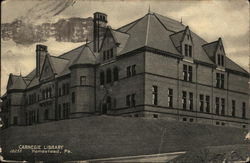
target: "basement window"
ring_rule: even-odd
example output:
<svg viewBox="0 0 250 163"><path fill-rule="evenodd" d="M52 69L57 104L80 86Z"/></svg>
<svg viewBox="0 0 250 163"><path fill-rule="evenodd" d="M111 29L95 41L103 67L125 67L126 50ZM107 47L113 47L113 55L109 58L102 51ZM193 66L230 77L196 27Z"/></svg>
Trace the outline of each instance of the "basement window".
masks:
<svg viewBox="0 0 250 163"><path fill-rule="evenodd" d="M153 118L158 118L158 114L153 114Z"/></svg>
<svg viewBox="0 0 250 163"><path fill-rule="evenodd" d="M187 118L183 118L183 121L187 121Z"/></svg>
<svg viewBox="0 0 250 163"><path fill-rule="evenodd" d="M188 121L193 122L193 118L192 118Z"/></svg>

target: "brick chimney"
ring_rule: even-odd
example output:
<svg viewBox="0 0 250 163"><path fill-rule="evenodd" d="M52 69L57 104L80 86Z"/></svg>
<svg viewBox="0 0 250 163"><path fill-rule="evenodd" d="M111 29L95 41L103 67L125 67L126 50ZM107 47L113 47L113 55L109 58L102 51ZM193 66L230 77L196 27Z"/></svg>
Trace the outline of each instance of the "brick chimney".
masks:
<svg viewBox="0 0 250 163"><path fill-rule="evenodd" d="M94 52L99 52L100 45L101 41L100 40L103 35L104 37L105 30L106 32L107 22L107 15L103 13L97 12L94 13L93 25L94 23L93 38L94 48Z"/></svg>
<svg viewBox="0 0 250 163"><path fill-rule="evenodd" d="M44 60L47 53L47 46L39 44L36 46L36 76L39 76L41 72Z"/></svg>

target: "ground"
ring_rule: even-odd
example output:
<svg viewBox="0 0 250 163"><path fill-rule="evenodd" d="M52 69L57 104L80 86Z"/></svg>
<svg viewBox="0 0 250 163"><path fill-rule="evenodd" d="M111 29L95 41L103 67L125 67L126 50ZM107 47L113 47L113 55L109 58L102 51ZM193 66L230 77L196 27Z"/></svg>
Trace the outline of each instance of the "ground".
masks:
<svg viewBox="0 0 250 163"><path fill-rule="evenodd" d="M233 148L236 145L249 147L249 143L244 140L247 130L243 129L191 123L169 121L161 119L133 118L129 117L98 116L75 119L70 119L30 126L15 126L2 130L0 134L1 138L1 146L3 149L3 155L5 159L30 160L52 160L56 161L69 160L81 160L105 158L154 154L163 153L187 151L187 154L192 155L201 152L205 148L210 148L216 151L214 146L225 146ZM52 154L32 153L31 150L24 150L20 153L10 153L11 150L20 148L19 145L40 145L44 146L51 145L63 145L63 149L60 154Z"/></svg>

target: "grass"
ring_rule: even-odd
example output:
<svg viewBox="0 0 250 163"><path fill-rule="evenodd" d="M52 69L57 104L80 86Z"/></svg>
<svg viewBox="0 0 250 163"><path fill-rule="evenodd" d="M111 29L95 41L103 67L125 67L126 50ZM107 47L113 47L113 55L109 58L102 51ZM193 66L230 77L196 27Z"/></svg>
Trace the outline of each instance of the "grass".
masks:
<svg viewBox="0 0 250 163"><path fill-rule="evenodd" d="M126 117L100 116L95 117L88 117L76 119L72 119L59 121L31 126L11 127L5 130L1 131L1 145L3 148L5 158L13 158L21 160L28 159L44 160L48 159L56 161L67 160L81 160L102 158L153 154L181 151L191 151L202 147L211 146L216 146L240 144L245 144L244 138L246 130L237 128L221 127L216 126L191 123L175 122L159 119L132 118ZM64 145L64 149L68 149L73 153L67 154L37 154L35 155L28 151L24 151L20 154L12 154L8 152L12 149L16 149L19 144L23 145L27 144L36 145L34 144L47 145Z"/></svg>

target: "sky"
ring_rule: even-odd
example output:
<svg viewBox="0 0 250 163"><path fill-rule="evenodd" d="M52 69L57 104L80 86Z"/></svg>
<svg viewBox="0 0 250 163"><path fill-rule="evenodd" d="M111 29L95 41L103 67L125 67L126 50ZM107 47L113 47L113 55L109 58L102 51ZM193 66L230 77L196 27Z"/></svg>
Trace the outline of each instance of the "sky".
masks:
<svg viewBox="0 0 250 163"><path fill-rule="evenodd" d="M214 41L221 37L226 51L226 55L245 69L249 71L249 4L247 0L207 0L197 1L181 0L177 1L169 0L149 0L145 1L139 0L114 0L104 1L96 0L92 1L84 0L6 0L2 4L1 17L2 23L11 22L18 18L31 23L38 24L45 22L54 22L61 18L78 17L82 17L84 18L92 16L93 13L97 11L106 13L108 16L108 24L113 28L117 28L143 16L148 12L149 6L151 11L174 19L183 22L184 25L188 25L191 30L208 42ZM2 70L1 79L2 83L1 88L3 94L6 84L9 72L19 74L21 70L24 76L35 67L35 45L31 45L24 47L13 42L1 41L2 45L1 49L2 55ZM59 43L54 40L50 40L44 44L49 46L48 48L52 55L58 55L82 44L80 43Z"/></svg>

